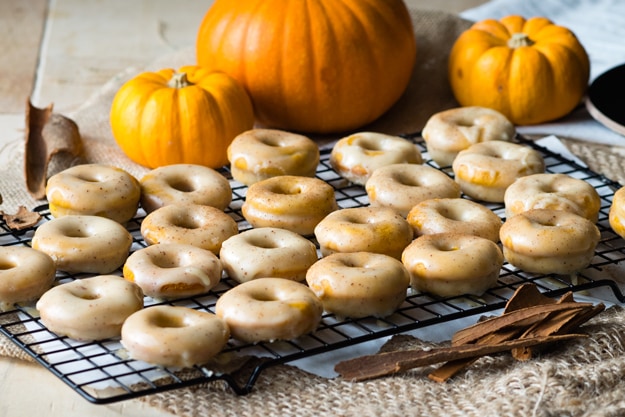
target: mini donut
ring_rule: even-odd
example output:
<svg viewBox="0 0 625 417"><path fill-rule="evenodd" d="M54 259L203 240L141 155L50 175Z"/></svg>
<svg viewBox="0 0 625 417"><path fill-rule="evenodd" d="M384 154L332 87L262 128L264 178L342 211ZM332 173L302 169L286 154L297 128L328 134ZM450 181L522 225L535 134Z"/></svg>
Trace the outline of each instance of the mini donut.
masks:
<svg viewBox="0 0 625 417"><path fill-rule="evenodd" d="M588 182L560 173L539 173L519 178L509 186L504 195L505 211L507 217L532 209L556 209L569 211L582 216L593 222L597 222L601 201L599 194Z"/></svg>
<svg viewBox="0 0 625 417"><path fill-rule="evenodd" d="M407 217L408 223L412 226L415 237L427 234L448 233L452 232L479 236L497 242L499 241L499 231L503 221L497 214L478 202L462 198L449 198L445 199L432 199L423 201L412 208Z"/></svg>
<svg viewBox="0 0 625 417"><path fill-rule="evenodd" d="M85 341L101 340L120 336L122 325L129 315L143 308L143 295L141 289L135 284L115 275L100 275L93 277L80 279L59 285L52 288L42 295L36 305L40 315L42 323L51 331L59 335L66 336L76 340Z"/></svg>
<svg viewBox="0 0 625 417"><path fill-rule="evenodd" d="M1 246L0 251L0 311L9 311L16 303L29 302L37 299L51 287L54 282L56 273L55 263L49 255L26 246Z"/></svg>
<svg viewBox="0 0 625 417"><path fill-rule="evenodd" d="M313 265L306 274L306 280L309 286L321 301L325 311L341 317L360 318L368 316L379 317L385 317L395 312L405 299L410 282L410 277L408 272L400 261L389 256L367 252L336 253L323 258Z"/></svg>
<svg viewBox="0 0 625 417"><path fill-rule="evenodd" d="M312 140L305 136L280 130L268 129L253 129L237 135L228 148L228 156L232 177L236 180L246 185L250 185L261 180L283 175L314 177L320 158L319 146Z"/></svg>
<svg viewBox="0 0 625 417"><path fill-rule="evenodd" d="M220 260L211 251L187 244L168 244L164 243L152 245L134 252L127 259L123 267L123 275L126 279L139 285L145 295L155 298L162 298L169 299L204 294L217 285L221 279L222 269Z"/></svg>
<svg viewBox="0 0 625 417"><path fill-rule="evenodd" d="M133 241L131 234L119 223L110 219L98 216L76 215L66 215L44 223L37 228L32 239L32 247L49 255L53 260L57 269L65 272L74 273L82 272L87 273L108 274L122 266L127 258Z"/></svg>
<svg viewBox="0 0 625 417"><path fill-rule="evenodd" d="M325 256L337 252L370 252L384 254L400 260L403 249L413 240L413 230L409 223L392 209L383 207L357 207L342 209L334 212L325 217L315 228L315 236L319 244L321 253Z"/></svg>
<svg viewBox="0 0 625 417"><path fill-rule="evenodd" d="M136 214L141 194L141 189L138 180L121 168L99 164L84 164L71 167L50 177L46 186L46 196L49 203L50 214L56 218L68 215L95 215L105 217L124 224L130 220Z"/></svg>
<svg viewBox="0 0 625 417"><path fill-rule="evenodd" d="M156 365L174 367L190 367L206 363L224 348L230 336L229 328L224 321L212 313L200 311L188 307L164 305L157 305L145 308L130 315L123 324L121 331L121 343L132 359L139 360Z"/></svg>
<svg viewBox="0 0 625 417"><path fill-rule="evenodd" d="M610 226L614 232L620 236L625 238L625 187L621 187L614 193L612 201L610 206L609 213L609 218L608 218Z"/></svg>
<svg viewBox="0 0 625 417"><path fill-rule="evenodd" d="M222 244L226 239L238 233L238 226L235 220L223 211L210 206L195 204L170 204L157 209L145 217L141 225L141 234L148 245L160 243L188 244L211 251L217 256Z"/></svg>
<svg viewBox="0 0 625 417"><path fill-rule="evenodd" d="M365 187L371 206L380 206L392 208L405 218L409 211L417 204L425 200L436 198L458 198L462 195L459 185L445 173L427 165L409 164L392 164L375 170L367 182Z"/></svg>
<svg viewBox="0 0 625 417"><path fill-rule="evenodd" d="M600 238L600 232L594 223L583 217L566 211L547 209L533 209L518 214L507 219L500 230L500 237L505 258L512 265L525 272L549 274L570 274L578 272L589 265L593 257Z"/></svg>
<svg viewBox="0 0 625 417"><path fill-rule="evenodd" d="M220 258L227 275L231 278L240 283L261 277L270 277L283 278L302 282L306 277L306 271L318 258L315 244L297 233L277 228L258 228L244 231L224 241L220 253Z"/></svg>
<svg viewBox="0 0 625 417"><path fill-rule="evenodd" d="M289 230L302 235L308 235L312 234L316 225L329 213L338 209L333 187L318 178L312 178L297 176L279 176L260 181L251 185L248 189L245 200L242 206L242 213L245 219L255 228L264 227L275 227Z"/></svg>
<svg viewBox="0 0 625 417"><path fill-rule="evenodd" d="M364 185L375 170L383 166L400 163L420 164L423 162L421 154L417 146L408 140L395 136L372 132L360 132L340 139L332 149L329 161L334 170L344 178L355 184Z"/></svg>
<svg viewBox="0 0 625 417"><path fill-rule="evenodd" d="M484 201L500 203L504 201L504 195L506 190L514 181L523 176L544 172L545 166L543 158L539 152L527 146L503 141L489 141L472 145L458 154L452 165L456 180L465 194L473 198Z"/></svg>
<svg viewBox="0 0 625 417"><path fill-rule="evenodd" d="M503 265L504 259L502 252L498 245L491 240L476 236L457 233L442 233L438 234L424 235L417 238L407 247L402 256L402 261L411 276L411 285L415 290L445 297L467 294L481 295L496 283Z"/></svg>
<svg viewBox="0 0 625 417"><path fill-rule="evenodd" d="M493 109L476 106L449 109L435 114L428 119L422 131L422 136L425 141L429 156L441 167L451 166L458 153L476 143L496 140L501 141L510 141L515 135L516 128L503 114Z"/></svg>
<svg viewBox="0 0 625 417"><path fill-rule="evenodd" d="M315 330L320 322L323 311L322 303L308 286L298 282L281 278L265 277L245 282L234 287L225 292L217 301L215 308L216 315L224 319L229 327L234 338L246 342L254 342L284 340L291 340Z"/></svg>
<svg viewBox="0 0 625 417"><path fill-rule="evenodd" d="M187 203L211 206L223 210L228 207L232 199L232 190L229 182L225 177L215 170L205 166L192 164L174 164L157 168L145 174L140 180L141 192L141 204L144 210L149 213L162 206L174 203L180 204Z"/></svg>

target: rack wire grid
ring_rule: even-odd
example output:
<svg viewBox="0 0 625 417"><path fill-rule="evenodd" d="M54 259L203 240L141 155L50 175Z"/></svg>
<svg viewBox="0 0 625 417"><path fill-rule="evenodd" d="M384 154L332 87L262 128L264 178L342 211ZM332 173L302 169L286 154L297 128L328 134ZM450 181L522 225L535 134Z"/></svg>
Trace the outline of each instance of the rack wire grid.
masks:
<svg viewBox="0 0 625 417"><path fill-rule="evenodd" d="M545 296L555 297L570 291L577 294L600 286L620 302L625 302L625 298L614 280L607 278L606 268L625 260L625 241L613 232L608 223L608 214L614 192L620 185L592 171L521 136L514 140L539 150L545 159L546 172L566 174L589 182L597 190L602 202L597 224L601 232L601 239L591 266L573 276L542 275L523 273L505 262L496 285L480 297L468 295L443 298L409 290L406 300L394 314L385 318L346 319L325 313L317 330L296 340L251 344L230 340L221 354L211 363L186 369L166 368L131 359L124 350L118 338L94 342L80 342L54 334L43 325L33 305L16 305L14 310L0 313L0 331L18 346L88 401L98 404L110 403L208 382L228 386L239 396L249 393L262 373L267 368L381 338L475 315L502 309L516 289L523 284L534 283ZM365 206L369 202L364 188L347 182L333 170L329 163L330 149L322 149L317 177L334 186L338 203L341 208ZM166 301L145 298L146 307L161 303L186 306L212 312L219 296L237 284L225 275L219 285L205 295ZM233 191L233 202L226 211L238 222L241 231L250 228L240 210L247 188L232 179L225 167L221 172L230 179ZM19 231L10 230L5 223L0 222L0 245L30 245L35 228ZM144 213L140 209L136 217L127 226L134 240L131 252L147 246L140 234L140 226ZM405 135L419 147L426 163L454 177L450 167L441 168L428 159L426 146L419 134ZM57 282L62 283L88 276L57 272ZM47 204L36 208L46 222L51 218ZM493 211L505 220L503 205L487 204Z"/></svg>

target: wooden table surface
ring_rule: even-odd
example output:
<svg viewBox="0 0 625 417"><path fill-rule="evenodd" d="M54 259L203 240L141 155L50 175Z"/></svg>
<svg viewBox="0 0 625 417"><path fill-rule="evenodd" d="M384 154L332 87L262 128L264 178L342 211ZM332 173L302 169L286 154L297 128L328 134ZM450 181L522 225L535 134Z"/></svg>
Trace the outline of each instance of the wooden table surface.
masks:
<svg viewBox="0 0 625 417"><path fill-rule="evenodd" d="M29 96L35 106L43 107L53 103L55 110L62 113L74 110L92 95L107 81L128 67L142 67L160 56L194 44L197 27L213 0L179 0L175 2L167 0L28 0L24 1L0 0L0 50L4 52L0 64L0 153L6 144L24 136L24 112L26 100ZM151 408L136 399L110 405L94 405L86 401L41 366L7 358L0 358L0 416L9 417L46 415L50 417L59 416L158 416L171 415ZM405 0L410 7L458 12L485 2L487 0Z"/></svg>

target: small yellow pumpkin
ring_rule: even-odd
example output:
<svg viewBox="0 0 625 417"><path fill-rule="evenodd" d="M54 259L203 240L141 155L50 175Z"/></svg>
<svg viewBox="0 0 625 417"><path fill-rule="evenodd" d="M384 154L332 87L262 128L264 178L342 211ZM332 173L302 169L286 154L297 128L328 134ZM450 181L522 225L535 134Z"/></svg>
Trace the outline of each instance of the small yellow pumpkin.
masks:
<svg viewBox="0 0 625 417"><path fill-rule="evenodd" d="M376 119L389 109L401 96L409 83L416 60L416 41L409 12L402 0L215 0L200 25L196 42L197 61L199 65L226 72L240 82L251 96L258 121L266 126L309 133L336 133L358 128Z"/></svg>
<svg viewBox="0 0 625 417"><path fill-rule="evenodd" d="M141 73L124 84L115 95L110 112L110 121L114 137L123 152L134 162L150 168L179 163L197 164L217 168L227 164L227 147L237 135L252 128L254 123L254 113L250 98L241 85L228 75L195 66L185 66L176 71L172 69Z"/></svg>
<svg viewBox="0 0 625 417"><path fill-rule="evenodd" d="M508 16L499 20L487 19L476 23L458 37L450 52L448 74L452 90L458 102L463 106L478 106L489 107L503 113L509 120L518 125L538 124L565 116L579 104L588 86L590 63L587 53L573 32L564 27L556 25L545 17L524 18L520 16Z"/></svg>

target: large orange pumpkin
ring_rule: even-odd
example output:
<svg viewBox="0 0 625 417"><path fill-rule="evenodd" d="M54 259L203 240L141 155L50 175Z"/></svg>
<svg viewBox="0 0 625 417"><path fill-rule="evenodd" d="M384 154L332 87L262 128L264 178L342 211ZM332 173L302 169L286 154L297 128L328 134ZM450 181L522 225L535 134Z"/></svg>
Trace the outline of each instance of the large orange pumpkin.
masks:
<svg viewBox="0 0 625 417"><path fill-rule="evenodd" d="M524 18L520 16L508 16L500 20L488 19L478 22L458 37L450 53L449 64L449 80L456 99L461 105L490 107L501 112L517 125L537 124L559 118L569 113L580 103L588 85L590 66L588 55L576 37L569 29L556 25L545 17Z"/></svg>
<svg viewBox="0 0 625 417"><path fill-rule="evenodd" d="M254 117L251 101L247 93L238 82L227 75L195 66L185 66L176 71L172 69L141 73L124 84L117 92L111 107L110 120L114 137L122 150L134 162L150 168L179 163L197 164L217 168L228 163L227 148L237 135L253 127Z"/></svg>
<svg viewBox="0 0 625 417"><path fill-rule="evenodd" d="M242 83L252 98L257 118L264 126L311 133L326 133L344 131L360 127L378 118L396 102L405 90L410 79L416 56L416 44L410 17L403 0L216 0L203 19L198 33L196 47L198 65L226 72Z"/></svg>

